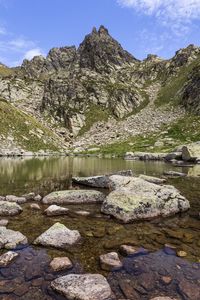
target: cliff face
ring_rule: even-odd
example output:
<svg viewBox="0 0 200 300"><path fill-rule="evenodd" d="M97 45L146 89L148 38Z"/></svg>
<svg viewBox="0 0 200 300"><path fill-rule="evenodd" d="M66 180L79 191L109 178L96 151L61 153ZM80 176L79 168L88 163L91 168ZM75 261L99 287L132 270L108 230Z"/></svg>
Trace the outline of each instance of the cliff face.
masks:
<svg viewBox="0 0 200 300"><path fill-rule="evenodd" d="M126 51L122 47L109 33L105 27L101 26L98 31L95 27L85 38L78 48L72 47L52 48L46 58L40 56L34 57L31 61L25 60L20 68L10 69L0 63L0 96L24 111L39 119L43 124L56 132L59 136L67 141L85 132L96 122L111 119L117 122L137 113L149 105L152 100L159 105L173 103L184 106L187 110L200 114L199 98L200 80L199 70L200 56L200 48L191 45L176 52L175 56L169 60L164 60L154 55L149 55L144 61L139 61ZM155 83L157 93L153 94Z"/></svg>

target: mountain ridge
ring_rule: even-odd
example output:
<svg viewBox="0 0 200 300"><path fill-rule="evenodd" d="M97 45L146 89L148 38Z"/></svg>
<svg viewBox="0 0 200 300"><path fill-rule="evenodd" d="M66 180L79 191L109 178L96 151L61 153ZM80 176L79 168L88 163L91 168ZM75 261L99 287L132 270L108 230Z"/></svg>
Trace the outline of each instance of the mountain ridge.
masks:
<svg viewBox="0 0 200 300"><path fill-rule="evenodd" d="M200 81L199 65L200 61L200 48L194 45L178 50L171 59L166 60L152 54L142 61L136 59L133 55L129 53L112 37L103 25L98 30L94 27L91 33L86 36L79 47L69 46L51 49L46 58L38 55L29 61L24 59L22 66L10 69L0 64L0 97L6 100L15 107L31 115L59 136L66 148L74 145L79 146L80 136L87 134L95 123L103 122L103 131L108 124L111 135L113 130L114 141L117 141L118 130L123 136L123 129L119 126L134 127L134 115L145 119L141 121L141 134L148 121L142 112L146 107L147 115L154 111L163 116L158 123L155 116L155 123L149 132L154 132L167 122L167 124L179 119L186 111L196 114L200 113L199 97ZM133 129L124 130L124 136L128 137L126 132L130 130L130 135L138 131ZM157 93L153 95L154 85L159 86ZM168 115L167 110L172 116L164 118L164 114ZM100 141L93 139L94 144ZM115 124L114 129L109 124ZM171 106L175 107L172 113ZM101 132L101 127L96 126ZM159 111L156 107L161 107Z"/></svg>

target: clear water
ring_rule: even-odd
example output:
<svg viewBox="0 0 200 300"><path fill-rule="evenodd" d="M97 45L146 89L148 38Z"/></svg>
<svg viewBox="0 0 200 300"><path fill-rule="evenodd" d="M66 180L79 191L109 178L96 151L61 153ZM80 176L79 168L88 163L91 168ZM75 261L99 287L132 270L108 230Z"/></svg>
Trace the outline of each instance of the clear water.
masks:
<svg viewBox="0 0 200 300"><path fill-rule="evenodd" d="M70 216L52 217L45 217L42 212L47 207L41 204L41 211L31 211L29 202L23 206L23 213L17 216L9 218L8 228L21 231L29 239L30 247L20 250L20 258L7 268L0 269L0 299L62 299L62 297L52 292L49 286L52 279L63 274L68 274L69 271L59 274L52 274L48 266L51 258L66 255L71 258L74 264L74 269L70 271L75 273L83 272L102 273L107 277L117 299L137 299L122 292L124 283L134 281L137 286L132 287L140 299L145 300L157 295L170 295L175 296L179 299L195 299L196 294L187 298L183 298L178 285L173 282L167 286L160 283L159 278L164 275L169 275L174 278L175 282L186 280L198 289L200 284L200 220L199 216L200 208L200 166L189 168L173 167L172 165L159 162L125 161L121 159L107 159L75 157L76 158L63 157L59 158L21 159L0 159L0 195L6 195L10 194L21 195L32 191L45 195L50 192L56 190L72 188L71 176L86 176L109 173L121 170L132 169L135 174L144 174L156 176L162 176L164 171L171 170L183 172L189 175L188 177L173 179L168 179L168 183L176 186L191 203L191 211L165 219L156 219L151 221L137 222L125 225L101 215L99 205L70 205ZM57 221L61 222L71 229L79 230L83 238L83 243L67 251L61 251L53 249L36 248L30 245L34 239ZM109 273L103 272L100 268L98 259L101 254L112 251L118 251L121 244L129 243L150 250L150 255L134 258L124 258L124 267L122 271ZM178 250L186 251L187 255L184 259L178 258L175 254L167 255L163 250L165 244L175 245ZM141 290L141 284L149 269L149 280L154 288ZM73 212L80 210L90 210L92 216L86 217L78 216ZM139 264L142 271L138 273L135 269L135 264ZM181 272L177 272L176 265L181 265ZM34 276L29 274L32 267ZM21 293L18 289L21 285Z"/></svg>

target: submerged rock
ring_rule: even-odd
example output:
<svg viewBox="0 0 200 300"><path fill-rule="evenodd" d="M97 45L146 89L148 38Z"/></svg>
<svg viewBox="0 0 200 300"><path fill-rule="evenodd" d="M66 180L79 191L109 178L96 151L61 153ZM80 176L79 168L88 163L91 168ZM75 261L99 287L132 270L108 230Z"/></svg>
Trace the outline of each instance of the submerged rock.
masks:
<svg viewBox="0 0 200 300"><path fill-rule="evenodd" d="M52 205L48 207L44 212L47 216L53 216L64 215L68 214L69 210L70 209L66 208L60 206L54 205Z"/></svg>
<svg viewBox="0 0 200 300"><path fill-rule="evenodd" d="M129 177L115 176L110 176L112 189L116 189L108 195L102 206L101 210L103 213L111 215L122 221L126 223L136 220L141 219L150 219L158 216L162 216L164 217L188 210L190 207L189 201L179 193L179 191L174 187L169 185L165 185L161 186L156 184L150 183L140 178Z"/></svg>
<svg viewBox="0 0 200 300"><path fill-rule="evenodd" d="M127 160L145 160L143 161L148 160L159 161L164 160L167 154L165 153L157 153L141 152L127 152L125 155L124 159Z"/></svg>
<svg viewBox="0 0 200 300"><path fill-rule="evenodd" d="M106 175L102 175L87 177L73 177L72 180L75 183L92 187L101 188L109 188L109 177L113 175L129 176L133 176L133 174L132 170L123 170L125 171L120 171L115 173Z"/></svg>
<svg viewBox="0 0 200 300"><path fill-rule="evenodd" d="M102 203L105 198L104 194L98 191L90 190L67 190L65 191L58 191L51 193L43 198L42 202L45 204L72 204L91 203Z"/></svg>
<svg viewBox="0 0 200 300"><path fill-rule="evenodd" d="M178 177L183 177L187 176L187 174L179 172L173 171L165 171L163 174L167 176Z"/></svg>
<svg viewBox="0 0 200 300"><path fill-rule="evenodd" d="M100 264L102 269L108 271L112 271L121 269L123 266L122 262L121 262L117 253L115 252L111 252L100 256Z"/></svg>
<svg viewBox="0 0 200 300"><path fill-rule="evenodd" d="M120 247L120 251L122 255L129 256L129 255L133 256L134 254L134 256L139 255L143 255L148 253L148 250L147 250L143 248L139 248L134 246L128 245L121 245Z"/></svg>
<svg viewBox="0 0 200 300"><path fill-rule="evenodd" d="M68 299L73 300L110 300L112 296L112 292L110 287L105 277L99 274L88 274L78 275L73 274L65 276L59 278L55 280L51 283L51 287L56 291L63 295Z"/></svg>
<svg viewBox="0 0 200 300"><path fill-rule="evenodd" d="M50 266L52 270L56 272L59 271L71 269L73 266L73 265L69 258L67 257L59 257L55 258L51 261Z"/></svg>
<svg viewBox="0 0 200 300"><path fill-rule="evenodd" d="M138 177L148 182L156 184L162 184L166 182L166 179L159 178L145 175L141 175Z"/></svg>
<svg viewBox="0 0 200 300"><path fill-rule="evenodd" d="M18 246L26 245L28 243L27 239L23 234L18 231L16 231L8 229L7 228L2 226L1 228L0 226L0 249L14 249Z"/></svg>
<svg viewBox="0 0 200 300"><path fill-rule="evenodd" d="M20 197L12 195L7 195L5 198L6 201L10 202L14 202L20 204L22 204L26 202L27 201L25 197Z"/></svg>
<svg viewBox="0 0 200 300"><path fill-rule="evenodd" d="M64 225L60 223L55 223L55 224L37 238L34 242L34 244L38 245L49 246L62 249L67 249L68 247L73 245L80 241L81 237L80 233L76 230L71 230L69 229Z"/></svg>
<svg viewBox="0 0 200 300"><path fill-rule="evenodd" d="M15 252L11 251L9 251L0 256L0 267L6 267L15 259L19 256L19 254Z"/></svg>
<svg viewBox="0 0 200 300"><path fill-rule="evenodd" d="M14 202L0 201L0 216L13 216L19 214L23 211L21 207L18 204Z"/></svg>

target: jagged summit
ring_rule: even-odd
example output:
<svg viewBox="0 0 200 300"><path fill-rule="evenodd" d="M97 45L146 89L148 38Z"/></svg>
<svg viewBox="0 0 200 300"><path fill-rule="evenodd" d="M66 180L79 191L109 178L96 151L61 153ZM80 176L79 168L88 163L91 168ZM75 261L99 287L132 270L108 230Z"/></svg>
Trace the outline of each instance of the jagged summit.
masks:
<svg viewBox="0 0 200 300"><path fill-rule="evenodd" d="M124 50L120 44L109 34L108 30L102 24L98 31L95 27L90 34L86 36L83 42L79 45L78 51L80 67L85 68L89 68L99 72L110 72L110 68L111 70L117 66L120 66L127 63L134 63L136 60L131 54Z"/></svg>

